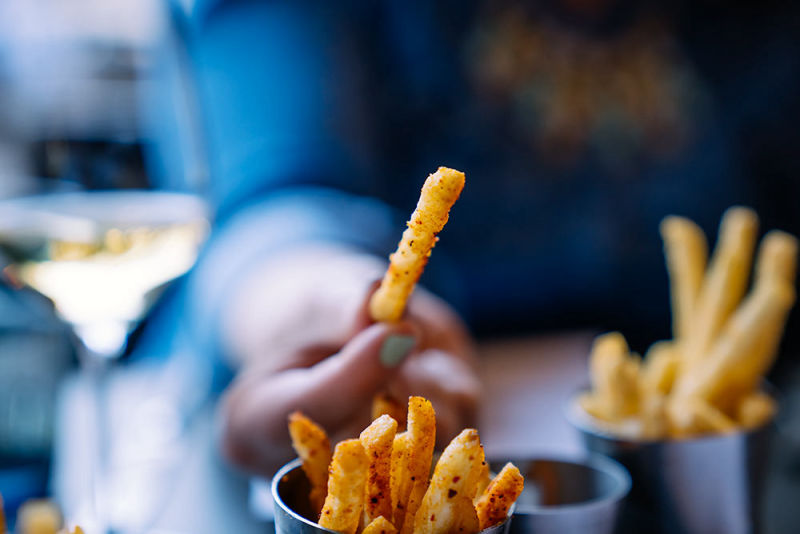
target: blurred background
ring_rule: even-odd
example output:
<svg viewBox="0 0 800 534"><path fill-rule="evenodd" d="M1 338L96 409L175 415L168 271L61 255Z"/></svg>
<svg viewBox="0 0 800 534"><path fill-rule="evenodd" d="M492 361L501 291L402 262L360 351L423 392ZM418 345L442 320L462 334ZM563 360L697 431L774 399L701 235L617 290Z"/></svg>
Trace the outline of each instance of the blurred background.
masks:
<svg viewBox="0 0 800 534"><path fill-rule="evenodd" d="M413 203L421 177L445 159L479 177L463 201L463 220L443 240L440 270L461 264L464 282L492 271L470 294L448 285L432 262L429 285L452 301L480 339L571 331L624 330L635 351L669 335L668 293L657 223L673 211L694 218L713 240L722 210L738 202L757 209L764 229L779 228L800 235L800 17L798 8L779 2L688 2L561 0L502 2L454 2L345 2L337 8L308 1L312 27L325 37L336 34L337 71L322 70L326 93L357 94L364 107L344 98L345 127L333 132L334 139L361 139L355 167L366 176L353 190L377 197L403 215ZM230 194L230 161L259 127L268 138L286 125L278 121L251 125L246 113L225 117L218 76L226 66L256 92L276 79L256 76L261 55L291 73L308 68L292 40L259 41L259 30L243 24L241 49L203 49L219 32L212 23L257 2L181 0L5 0L0 3L0 405L0 491L10 516L27 499L55 495L69 517L91 523L103 507L102 520L121 532L151 532L158 524L176 524L199 503L223 494L240 504L259 499L241 476L213 458L214 396L226 378L198 363L178 321L186 304L176 296L210 231L247 196L264 193L248 186ZM799 405L800 326L796 311L789 320L781 357L771 377L786 393L786 407ZM793 446L770 493L776 502L790 502L800 470L800 423L787 427ZM206 531L257 531L263 526L233 504ZM283 152L256 144L268 163L247 172L273 172L285 162ZM214 485L206 494L174 502L163 498L177 487L194 488ZM482 206L502 206L503 219L487 225ZM91 505L81 498L100 480L105 494ZM475 238L489 247L484 257L468 252ZM774 513L770 532L781 532L781 515ZM260 97L231 90L249 105ZM205 415L200 429L191 426L198 411ZM538 283L537 291L506 289ZM468 90L453 90L450 75ZM263 98L285 98L268 90ZM486 304L493 294L509 294Z"/></svg>

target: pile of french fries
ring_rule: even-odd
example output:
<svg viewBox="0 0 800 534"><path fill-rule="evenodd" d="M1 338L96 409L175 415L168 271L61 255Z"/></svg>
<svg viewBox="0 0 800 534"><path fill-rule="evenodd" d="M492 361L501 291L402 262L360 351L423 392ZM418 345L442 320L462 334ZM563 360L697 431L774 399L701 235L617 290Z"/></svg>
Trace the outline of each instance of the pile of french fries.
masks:
<svg viewBox="0 0 800 534"><path fill-rule="evenodd" d="M751 209L733 206L723 214L718 240L712 257L708 260L706 237L698 226L688 219L671 215L662 221L661 229L671 289L673 339L654 343L643 358L631 353L623 336L617 332L605 334L595 340L590 359L591 391L579 398L579 405L592 417L597 425L615 434L633 439L654 440L756 429L771 421L776 411L775 399L762 390L763 378L775 359L788 314L795 300L795 281L798 246L796 238L782 231L772 230L762 238L756 259L752 284L748 288L758 229L758 218Z"/></svg>
<svg viewBox="0 0 800 534"><path fill-rule="evenodd" d="M437 420L431 403L422 397L409 397L406 430L398 432L398 422L387 414L380 415L355 439L345 440L337 444L331 456L329 440L324 430L302 414L295 412L289 416L289 430L294 448L302 462L302 467L311 485L309 501L319 515L319 526L347 534L435 534L456 533L473 534L503 522L523 488L523 479L518 469L509 462L492 480L478 433L475 429L465 429L444 449L431 474Z"/></svg>

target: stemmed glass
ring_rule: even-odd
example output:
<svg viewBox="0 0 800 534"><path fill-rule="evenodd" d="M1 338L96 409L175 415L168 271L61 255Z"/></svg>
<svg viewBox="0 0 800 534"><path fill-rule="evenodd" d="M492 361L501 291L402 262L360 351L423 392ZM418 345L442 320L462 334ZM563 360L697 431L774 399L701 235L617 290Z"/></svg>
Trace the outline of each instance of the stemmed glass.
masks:
<svg viewBox="0 0 800 534"><path fill-rule="evenodd" d="M0 245L12 261L3 268L7 276L35 289L52 300L57 313L73 330L78 341L77 351L81 368L92 395L90 416L96 437L88 442L94 462L88 477L88 495L81 516L90 518L92 531L106 532L109 528L106 480L109 442L106 389L109 371L114 361L123 353L129 332L139 322L159 293L169 282L189 270L207 233L208 217L206 206L198 197L184 194L147 191L61 193L0 201Z"/></svg>

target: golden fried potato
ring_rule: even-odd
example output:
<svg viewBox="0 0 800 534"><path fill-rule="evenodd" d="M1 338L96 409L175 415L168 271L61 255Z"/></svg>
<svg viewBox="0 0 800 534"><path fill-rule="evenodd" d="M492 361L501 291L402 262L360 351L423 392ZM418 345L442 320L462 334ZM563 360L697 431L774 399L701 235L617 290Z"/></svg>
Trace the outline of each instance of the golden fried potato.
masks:
<svg viewBox="0 0 800 534"><path fill-rule="evenodd" d="M401 432L406 430L407 406L385 392L376 394L373 399L372 406L372 419L374 420L385 414L391 416L397 423L397 430Z"/></svg>
<svg viewBox="0 0 800 534"><path fill-rule="evenodd" d="M56 534L61 527L62 519L60 512L53 502L46 500L31 500L22 505L17 516L17 526L16 530L21 534Z"/></svg>
<svg viewBox="0 0 800 534"><path fill-rule="evenodd" d="M639 401L639 360L630 355L627 344L623 336L617 332L612 332L598 337L594 343L590 359L590 371L593 389L590 395L591 400L582 400L581 402L585 409L597 417L609 421L617 421L626 416L636 413Z"/></svg>
<svg viewBox="0 0 800 534"><path fill-rule="evenodd" d="M359 527L362 516L363 500L368 471L368 459L363 447L358 439L349 439L338 443L335 448L329 472L327 494L319 520L319 526L347 534L354 534Z"/></svg>
<svg viewBox="0 0 800 534"><path fill-rule="evenodd" d="M674 343L667 341L660 341L651 346L644 359L640 375L640 393L642 397L652 394L666 395L670 392L679 370L681 360Z"/></svg>
<svg viewBox="0 0 800 534"><path fill-rule="evenodd" d="M450 210L462 191L466 179L462 172L441 166L437 171L429 176L423 186L418 204L409 221L396 250L390 257L390 264L379 288L373 295L369 304L370 315L374 321L398 321L402 315L409 297L422 273L437 239L437 234L442 230L448 219Z"/></svg>
<svg viewBox="0 0 800 534"><path fill-rule="evenodd" d="M763 392L756 391L745 396L740 401L736 410L737 422L744 428L749 429L756 429L765 425L772 420L777 410L776 402L771 396Z"/></svg>
<svg viewBox="0 0 800 534"><path fill-rule="evenodd" d="M443 452L437 463L427 491L414 519L414 534L435 534L458 533L472 534L480 531L480 525L473 501L476 490L477 477L469 474L479 471L481 445L478 433L475 429L465 429L449 443Z"/></svg>
<svg viewBox="0 0 800 534"><path fill-rule="evenodd" d="M777 230L772 230L765 235L760 245L755 270L756 283L760 283L769 278L777 278L793 286L796 278L796 268L798 253L798 242L795 237L785 232Z"/></svg>
<svg viewBox="0 0 800 534"><path fill-rule="evenodd" d="M707 262L708 248L705 234L695 223L683 217L669 216L662 221L660 229L664 245L664 252L670 281L673 323L673 338L679 341L690 331L698 295L702 284Z"/></svg>
<svg viewBox="0 0 800 534"><path fill-rule="evenodd" d="M2 497L2 495L0 495L0 534L1 534L5 533L7 529L4 512L4 503Z"/></svg>
<svg viewBox="0 0 800 534"><path fill-rule="evenodd" d="M478 499L475 507L478 517L481 530L494 526L506 520L510 508L522 492L523 488L523 478L518 468L511 463L507 463L489 485Z"/></svg>
<svg viewBox="0 0 800 534"><path fill-rule="evenodd" d="M396 528L383 516L378 516L367 525L361 534L396 534L397 532Z"/></svg>
<svg viewBox="0 0 800 534"><path fill-rule="evenodd" d="M331 460L331 454L330 441L324 429L299 412L295 412L289 415L289 432L291 437L292 445L302 462L302 468L311 485L309 499L315 512L319 512L322 508L327 493L328 475L328 470Z"/></svg>
<svg viewBox="0 0 800 534"><path fill-rule="evenodd" d="M408 481L407 471L408 471L408 431L396 434L393 441L390 470L390 483L392 510L392 522L396 525L401 525L405 515L405 504L407 499L406 488Z"/></svg>
<svg viewBox="0 0 800 534"><path fill-rule="evenodd" d="M706 357L715 339L741 300L747 288L759 219L752 210L744 207L732 207L725 212L722 219L717 244L699 294L686 339L682 344L681 351L689 368Z"/></svg>
<svg viewBox="0 0 800 534"><path fill-rule="evenodd" d="M688 437L711 433L717 434L731 432L737 429L735 422L713 405L702 398L696 398L674 399L668 405L667 412L669 416L672 435L676 437Z"/></svg>
<svg viewBox="0 0 800 534"><path fill-rule="evenodd" d="M368 525L380 516L387 517L392 517L392 505L390 485L390 468L393 444L398 423L388 415L382 415L373 421L360 435L360 441L367 455L369 463L367 481L364 494L364 524Z"/></svg>
<svg viewBox="0 0 800 534"><path fill-rule="evenodd" d="M413 396L409 398L408 408L407 453L407 464L406 479L401 485L400 497L397 506L398 510L402 507L404 511L401 523L396 519L394 523L401 534L410 534L414 527L414 518L424 496L428 486L436 435L436 421L435 414L432 404L426 398Z"/></svg>
<svg viewBox="0 0 800 534"><path fill-rule="evenodd" d="M781 280L774 279L757 285L730 320L709 354L702 363L695 366L692 373L682 375L672 392L676 398L698 397L713 403L720 399L727 389L740 390L752 390L754 383L759 382L773 359L787 315L795 299L794 289Z"/></svg>

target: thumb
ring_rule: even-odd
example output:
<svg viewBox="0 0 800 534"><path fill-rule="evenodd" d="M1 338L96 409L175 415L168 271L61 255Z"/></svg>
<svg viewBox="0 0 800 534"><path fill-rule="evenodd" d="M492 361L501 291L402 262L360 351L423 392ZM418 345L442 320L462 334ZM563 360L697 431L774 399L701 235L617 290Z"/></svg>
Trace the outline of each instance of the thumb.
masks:
<svg viewBox="0 0 800 534"><path fill-rule="evenodd" d="M391 324L381 323L372 325L355 336L336 354L322 361L308 370L306 381L307 402L318 406L326 404L340 413L346 413L366 407L374 394L382 389L416 345L418 337L414 328L410 323L400 322Z"/></svg>

